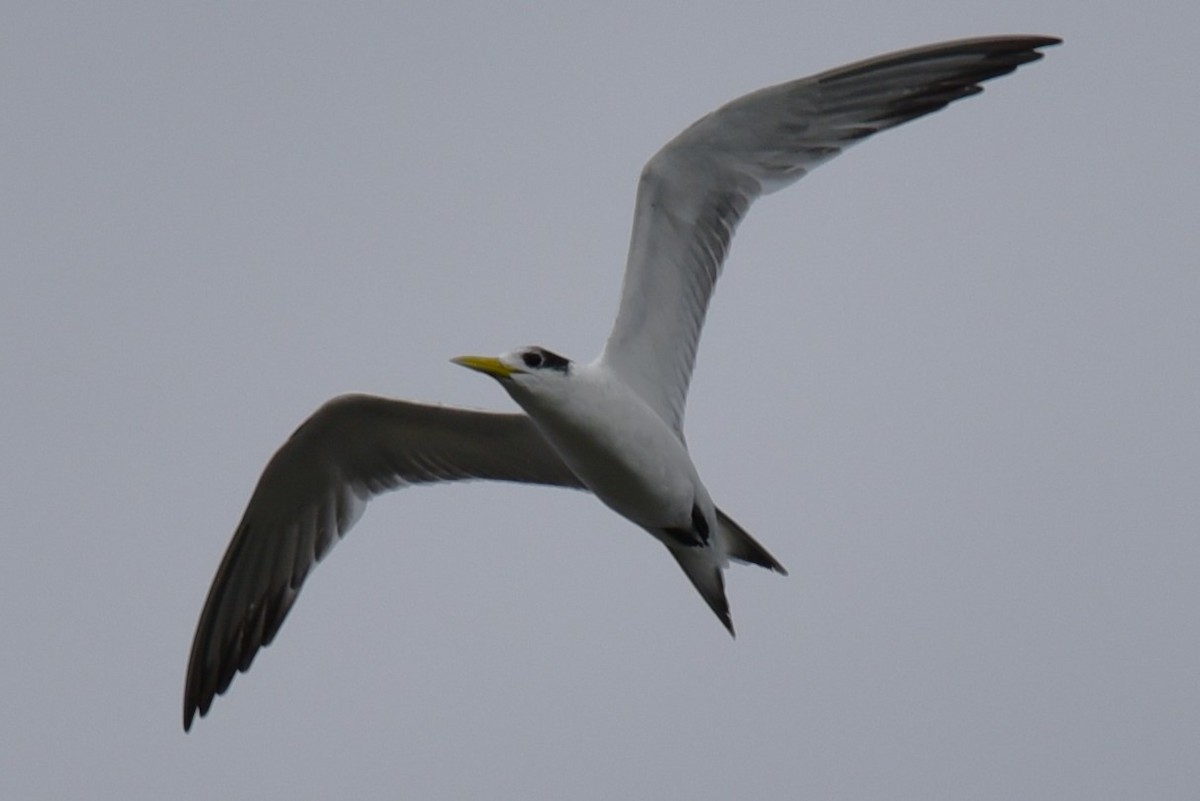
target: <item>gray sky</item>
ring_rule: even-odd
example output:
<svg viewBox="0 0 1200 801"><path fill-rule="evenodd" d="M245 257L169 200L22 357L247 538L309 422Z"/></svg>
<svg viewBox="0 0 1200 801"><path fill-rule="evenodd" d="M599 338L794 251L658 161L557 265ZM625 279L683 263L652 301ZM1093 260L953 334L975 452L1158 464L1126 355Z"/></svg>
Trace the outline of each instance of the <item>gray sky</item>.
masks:
<svg viewBox="0 0 1200 801"><path fill-rule="evenodd" d="M0 268L0 448L6 545L0 568L0 796L7 798L260 798L997 799L1196 798L1200 793L1200 580L1199 153L1194 3L877 1L826 3L585 3L352 6L7 3L0 15ZM726 575L739 638L732 642L659 546L584 494L481 484L407 491L380 499L315 574L277 640L186 737L179 726L184 668L196 619L215 568L266 458L323 399L349 390L507 410L512 403L494 383L446 362L450 356L537 343L582 359L597 352L614 315L637 173L649 154L695 118L743 92L893 49L985 33L1056 33L1068 43L950 110L878 137L755 207L739 234L703 340L686 423L692 452L714 498L784 561L790 578L737 566Z"/></svg>

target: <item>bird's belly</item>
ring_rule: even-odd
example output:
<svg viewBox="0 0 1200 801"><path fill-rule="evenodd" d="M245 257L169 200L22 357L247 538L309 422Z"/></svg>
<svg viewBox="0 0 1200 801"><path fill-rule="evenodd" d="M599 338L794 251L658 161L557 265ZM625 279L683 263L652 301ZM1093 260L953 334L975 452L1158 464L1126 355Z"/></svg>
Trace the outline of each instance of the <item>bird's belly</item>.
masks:
<svg viewBox="0 0 1200 801"><path fill-rule="evenodd" d="M686 450L674 433L655 415L651 417L633 413L614 421L610 418L577 421L557 420L537 422L569 467L600 500L619 514L648 529L690 525L692 507L696 496L695 473Z"/></svg>

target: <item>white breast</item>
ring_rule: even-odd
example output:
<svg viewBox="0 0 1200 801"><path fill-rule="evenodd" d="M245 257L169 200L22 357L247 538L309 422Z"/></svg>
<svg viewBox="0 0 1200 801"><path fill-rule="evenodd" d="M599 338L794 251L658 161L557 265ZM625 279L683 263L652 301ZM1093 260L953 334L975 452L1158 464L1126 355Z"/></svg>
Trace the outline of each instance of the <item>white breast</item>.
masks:
<svg viewBox="0 0 1200 801"><path fill-rule="evenodd" d="M524 408L563 459L596 496L615 511L645 528L690 527L692 507L699 497L708 500L686 449L679 437L650 406L600 364L575 367L570 375L559 380L505 382L511 396Z"/></svg>

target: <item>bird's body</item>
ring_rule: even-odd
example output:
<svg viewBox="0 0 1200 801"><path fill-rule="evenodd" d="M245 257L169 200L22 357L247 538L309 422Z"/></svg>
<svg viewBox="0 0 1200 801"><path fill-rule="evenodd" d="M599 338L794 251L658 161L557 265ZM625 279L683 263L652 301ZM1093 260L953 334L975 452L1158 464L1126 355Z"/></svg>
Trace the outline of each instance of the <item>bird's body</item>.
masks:
<svg viewBox="0 0 1200 801"><path fill-rule="evenodd" d="M772 555L715 505L690 457L683 435L684 407L704 318L736 226L757 197L788 185L858 141L981 91L979 84L1041 57L1038 49L1059 42L1049 37L1015 36L956 41L887 55L748 94L701 118L660 150L646 165L639 182L632 235L618 314L605 348L592 363L578 364L537 346L492 357L458 357L458 363L497 378L523 413L491 413L359 395L337 397L317 410L274 455L265 468L212 583L193 641L184 700L185 730L276 635L312 567L355 522L371 496L415 483L471 479L505 480L585 490L663 543L724 626L733 633L722 573L730 559L786 572Z"/></svg>
<svg viewBox="0 0 1200 801"><path fill-rule="evenodd" d="M731 557L787 574L777 560L727 516L717 510L692 461L680 432L667 423L602 357L581 367L539 348L530 348L498 357L460 357L456 362L496 377L527 414L549 446L578 479L582 485L613 510L660 540L676 559L695 588L732 635L733 628L721 573ZM556 367L525 369L525 362L532 357L542 361L548 355L555 360Z"/></svg>
<svg viewBox="0 0 1200 801"><path fill-rule="evenodd" d="M549 375L534 390L516 383L508 385L510 395L521 406L565 463L594 495L614 511L647 530L691 526L691 508L700 501L712 519L712 505L681 439L649 405L601 363L595 362L572 368L567 376Z"/></svg>

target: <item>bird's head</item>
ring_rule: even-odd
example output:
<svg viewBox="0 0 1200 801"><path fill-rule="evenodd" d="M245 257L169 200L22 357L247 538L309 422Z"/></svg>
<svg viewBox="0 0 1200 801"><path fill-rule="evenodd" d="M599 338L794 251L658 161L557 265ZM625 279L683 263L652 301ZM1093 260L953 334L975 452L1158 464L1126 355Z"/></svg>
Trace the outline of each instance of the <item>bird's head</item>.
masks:
<svg viewBox="0 0 1200 801"><path fill-rule="evenodd" d="M547 381L557 381L571 374L572 364L569 359L537 346L530 346L502 354L497 357L473 356L462 356L454 358L452 362L491 376L501 382L510 392L515 388L532 388Z"/></svg>

